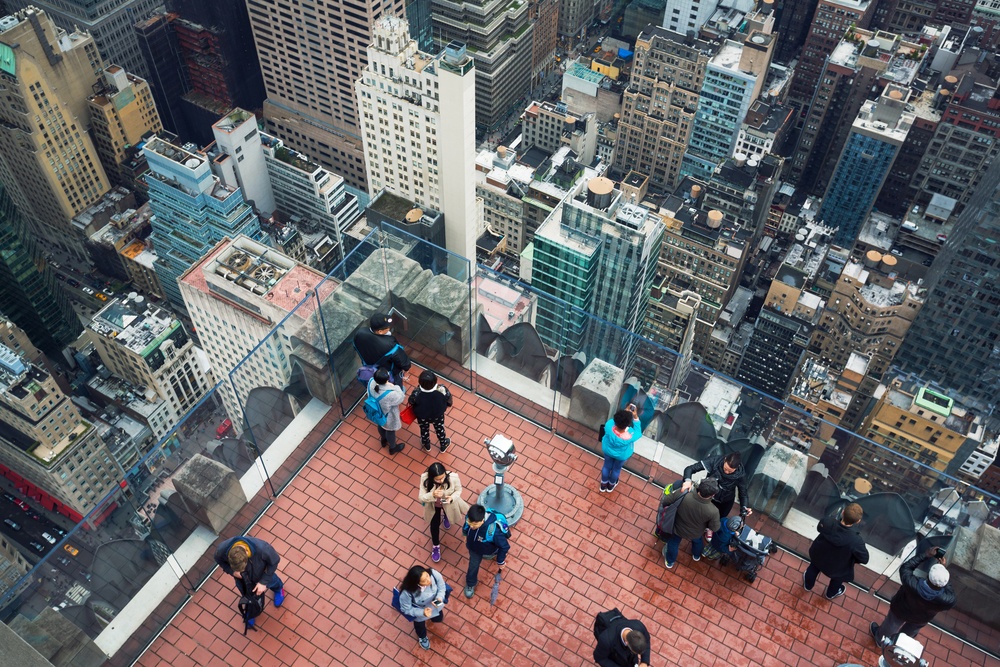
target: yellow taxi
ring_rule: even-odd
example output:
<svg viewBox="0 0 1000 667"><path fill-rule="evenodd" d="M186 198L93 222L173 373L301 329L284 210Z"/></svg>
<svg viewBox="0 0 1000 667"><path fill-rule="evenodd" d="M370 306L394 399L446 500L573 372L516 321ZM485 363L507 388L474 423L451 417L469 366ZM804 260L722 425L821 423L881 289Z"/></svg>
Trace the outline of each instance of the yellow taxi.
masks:
<svg viewBox="0 0 1000 667"><path fill-rule="evenodd" d="M79 550L71 545L67 544L62 548L71 555L75 557L79 554Z"/></svg>

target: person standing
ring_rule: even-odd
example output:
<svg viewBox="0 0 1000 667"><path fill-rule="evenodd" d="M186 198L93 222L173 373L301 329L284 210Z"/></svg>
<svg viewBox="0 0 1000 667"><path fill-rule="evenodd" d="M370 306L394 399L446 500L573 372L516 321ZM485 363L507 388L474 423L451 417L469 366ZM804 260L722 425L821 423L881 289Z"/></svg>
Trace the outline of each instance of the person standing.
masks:
<svg viewBox="0 0 1000 667"><path fill-rule="evenodd" d="M950 575L946 567L947 562L942 549L933 547L925 553L916 554L905 562L900 569L901 586L890 601L890 610L880 625L871 621L869 629L876 643L880 645L884 637L892 637L901 632L915 638L920 630L939 613L953 608L956 603L956 595L950 583ZM928 570L926 579L916 576L915 570L931 560L935 561Z"/></svg>
<svg viewBox="0 0 1000 667"><path fill-rule="evenodd" d="M483 505L476 504L469 507L463 532L467 539L467 548L469 552L469 564L466 576L466 584L463 592L466 598L472 598L478 581L478 574L482 559L492 560L496 558L498 570L502 570L509 548L508 536L505 529L499 525L495 514L487 511Z"/></svg>
<svg viewBox="0 0 1000 667"><path fill-rule="evenodd" d="M712 476L701 480L695 493L688 493L682 490L677 490L662 498L660 505L665 506L679 501L681 505L677 508L672 535L667 539L662 552L666 569L672 569L676 563L681 539L689 539L692 544L692 556L694 561L700 561L704 544L703 535L711 539L711 533L720 529L720 519L718 510L712 502L719 488L718 482Z"/></svg>
<svg viewBox="0 0 1000 667"><path fill-rule="evenodd" d="M468 503L462 499L462 486L457 473L447 471L444 465L436 461L421 475L418 491L418 498L424 509L424 520L430 522L430 530L432 541L432 561L436 563L440 561L441 551L440 529L442 524L447 531L452 525L462 523L463 517L469 509Z"/></svg>
<svg viewBox="0 0 1000 667"><path fill-rule="evenodd" d="M444 453L450 443L444 427L445 411L453 405L453 399L447 387L438 383L436 374L429 370L424 370L419 377L417 390L410 394L409 401L420 430L421 445L425 451L431 451L430 428L432 424L439 443L440 451Z"/></svg>
<svg viewBox="0 0 1000 667"><path fill-rule="evenodd" d="M412 365L402 346L391 333L392 318L388 315L383 313L377 313L370 318L369 328L360 330L354 335L354 345L363 365L387 370L394 384L401 384Z"/></svg>
<svg viewBox="0 0 1000 667"><path fill-rule="evenodd" d="M627 409L617 411L611 420L606 423L604 429L604 435L601 442L604 461L601 473L601 492L609 493L615 489L619 481L621 470L625 463L634 454L634 443L643 435L635 404L629 404Z"/></svg>
<svg viewBox="0 0 1000 667"><path fill-rule="evenodd" d="M281 559L274 548L265 541L245 536L240 536L224 541L217 549L214 556L216 563L227 573L234 577L236 585L242 596L261 595L270 588L274 593L274 607L281 607L286 596L282 581L275 572ZM246 621L248 627L254 627L255 619L251 618Z"/></svg>
<svg viewBox="0 0 1000 667"><path fill-rule="evenodd" d="M386 418L385 425L377 425L382 447L389 447L389 454L396 454L404 449L403 445L397 443L396 432L402 425L399 406L405 401L405 391L400 387L392 383L389 371L380 367L368 384L368 395L377 400Z"/></svg>
<svg viewBox="0 0 1000 667"><path fill-rule="evenodd" d="M746 472L741 462L742 458L739 452L731 453L708 458L686 467L683 474L684 478L683 491L689 491L692 487L692 476L696 473L703 470L707 471L707 477L714 477L718 483L719 491L712 503L718 508L720 518L726 518L731 511L738 491L741 515L748 516L752 513L748 505Z"/></svg>
<svg viewBox="0 0 1000 667"><path fill-rule="evenodd" d="M846 583L853 581L855 563L866 564L869 560L869 554L862 538L855 528L863 516L863 508L856 503L850 503L844 508L840 517L823 517L817 527L819 534L809 548L810 564L803 574L803 586L807 591L811 591L819 573L824 573L830 579L826 592L826 599L832 600L844 594L846 590Z"/></svg>
<svg viewBox="0 0 1000 667"><path fill-rule="evenodd" d="M593 656L596 663L601 667L649 667L650 659L650 636L648 631L641 621L627 619L623 615L610 623L597 639L597 644Z"/></svg>
<svg viewBox="0 0 1000 667"><path fill-rule="evenodd" d="M440 624L444 619L444 606L446 602L446 585L441 574L433 569L428 569L421 566L414 566L408 571L401 584L399 600L401 612L408 617L412 618L419 645L425 649L430 649L430 644L426 627L427 620Z"/></svg>

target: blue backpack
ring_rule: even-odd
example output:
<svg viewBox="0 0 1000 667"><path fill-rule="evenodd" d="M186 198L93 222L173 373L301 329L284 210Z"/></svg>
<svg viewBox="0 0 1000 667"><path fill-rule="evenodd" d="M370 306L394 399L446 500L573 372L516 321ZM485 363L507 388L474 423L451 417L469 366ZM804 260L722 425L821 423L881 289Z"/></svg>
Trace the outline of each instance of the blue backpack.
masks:
<svg viewBox="0 0 1000 667"><path fill-rule="evenodd" d="M488 525L484 542L494 542L494 538L497 526L501 532L504 536L509 538L511 533L508 521L505 514L486 508L487 514L492 514L495 520ZM468 521L467 519L462 533L467 536L469 529Z"/></svg>
<svg viewBox="0 0 1000 667"><path fill-rule="evenodd" d="M384 410L381 404L381 400L390 392L385 390L379 397L374 396L369 392L364 402L363 407L366 417L377 426L384 427L387 422L388 415Z"/></svg>

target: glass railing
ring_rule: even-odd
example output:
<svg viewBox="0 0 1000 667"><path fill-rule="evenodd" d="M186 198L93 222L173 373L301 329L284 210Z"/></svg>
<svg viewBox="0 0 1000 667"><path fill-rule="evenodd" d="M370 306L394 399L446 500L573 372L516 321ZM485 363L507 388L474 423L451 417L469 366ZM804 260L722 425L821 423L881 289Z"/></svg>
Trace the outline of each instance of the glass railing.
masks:
<svg viewBox="0 0 1000 667"><path fill-rule="evenodd" d="M753 525L793 551L804 555L817 520L856 500L866 509L862 532L874 556L857 583L887 597L898 584L897 570L908 553L925 544L942 545L960 559L976 526L995 515L998 499L956 478L953 466L910 457L758 391L509 277L487 270L405 234L372 232L325 279L303 289L302 299L181 423L124 476L122 486L76 527L55 516L67 534L46 550L0 599L4 622L57 612L81 628L115 664L130 664L213 570L213 548L219 539L246 531L364 396L352 337L377 312L394 312L394 332L417 368L425 368L598 455L598 429L616 410L634 402L646 435L626 468L661 487L675 480L687 465L724 452L739 451L748 472ZM969 609L960 608L935 620L945 628L995 654L1000 633ZM953 579L975 582L976 567L964 562ZM597 482L599 461L587 458Z"/></svg>

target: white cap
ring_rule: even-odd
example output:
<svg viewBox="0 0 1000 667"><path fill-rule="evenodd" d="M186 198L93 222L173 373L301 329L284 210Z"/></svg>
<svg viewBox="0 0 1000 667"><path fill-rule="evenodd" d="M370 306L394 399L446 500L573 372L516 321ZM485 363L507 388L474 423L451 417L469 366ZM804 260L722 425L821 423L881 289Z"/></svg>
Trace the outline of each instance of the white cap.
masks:
<svg viewBox="0 0 1000 667"><path fill-rule="evenodd" d="M948 584L950 577L949 573L945 566L939 563L935 563L928 571L928 582L933 586L937 588L942 588Z"/></svg>

